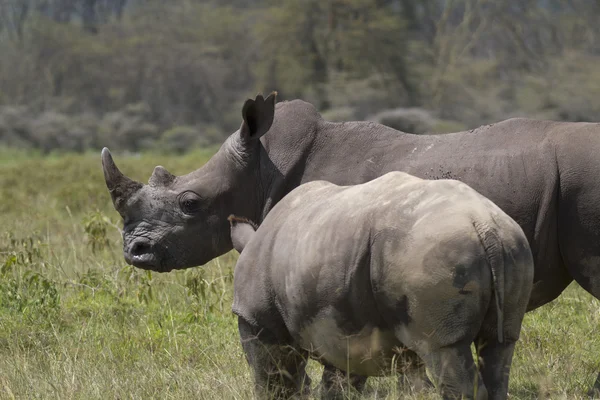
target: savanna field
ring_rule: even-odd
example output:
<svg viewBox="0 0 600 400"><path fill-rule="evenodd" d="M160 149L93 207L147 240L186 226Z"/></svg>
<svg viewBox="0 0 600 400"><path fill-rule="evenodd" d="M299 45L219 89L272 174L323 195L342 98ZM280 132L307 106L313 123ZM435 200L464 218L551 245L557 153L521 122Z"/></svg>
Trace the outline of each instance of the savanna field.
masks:
<svg viewBox="0 0 600 400"><path fill-rule="evenodd" d="M103 179L99 152L82 155L42 156L2 150L0 159L0 399L249 399L253 397L251 375L239 344L236 319L231 312L233 270L237 254L231 252L203 267L163 274L141 271L125 264L121 251L120 218L113 208ZM558 300L526 315L521 340L517 346L509 391L511 399L584 399L600 368L600 303L573 283ZM115 160L123 172L132 178L146 182L154 166L160 164L176 174L186 173L201 166L215 149L194 152L180 157L155 155L129 156L115 154ZM435 398L431 392L416 394L398 392L394 378L370 378L364 396L369 399L406 398ZM321 367L311 361L309 367L314 386L320 379Z"/></svg>

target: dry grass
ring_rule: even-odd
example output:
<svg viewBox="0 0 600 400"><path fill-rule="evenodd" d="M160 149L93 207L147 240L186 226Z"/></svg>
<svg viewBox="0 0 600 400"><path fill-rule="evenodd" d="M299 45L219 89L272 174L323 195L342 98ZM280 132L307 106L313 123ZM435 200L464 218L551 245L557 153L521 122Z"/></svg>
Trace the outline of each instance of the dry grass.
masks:
<svg viewBox="0 0 600 400"><path fill-rule="evenodd" d="M236 321L230 311L232 274L236 255L230 253L200 268L166 274L151 274L126 266L122 258L118 216L113 210L102 179L99 154L45 158L5 152L0 152L0 336L0 398L37 399L137 399L160 398L252 399L251 375L239 345ZM557 301L527 315L513 366L510 393L512 399L560 398L569 399L583 398L600 370L600 303L573 284ZM200 166L211 153L202 152L175 159L149 155L140 157L117 157L117 162L127 173L140 180L148 177L156 164L162 164L181 174ZM431 392L414 395L398 392L394 378L369 379L364 397L371 399L400 398L434 398ZM312 361L308 368L315 384L319 381L321 368Z"/></svg>

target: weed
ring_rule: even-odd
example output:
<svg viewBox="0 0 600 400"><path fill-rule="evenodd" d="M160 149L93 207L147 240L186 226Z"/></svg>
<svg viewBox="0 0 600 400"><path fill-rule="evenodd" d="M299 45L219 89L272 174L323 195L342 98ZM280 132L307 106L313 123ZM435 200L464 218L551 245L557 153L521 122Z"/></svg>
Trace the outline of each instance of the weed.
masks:
<svg viewBox="0 0 600 400"><path fill-rule="evenodd" d="M114 225L107 216L97 209L96 210L87 214L86 215L83 220L83 224L84 230L87 236L87 242L94 254L98 250L104 249L110 246L110 241L107 233L109 227Z"/></svg>
<svg viewBox="0 0 600 400"><path fill-rule="evenodd" d="M33 309L57 309L60 298L59 292L54 282L43 275L39 270L46 267L43 257L42 245L39 239L33 236L22 239L17 239L9 234L10 249L4 253L5 257L0 267L0 307L11 309L23 313L29 312Z"/></svg>

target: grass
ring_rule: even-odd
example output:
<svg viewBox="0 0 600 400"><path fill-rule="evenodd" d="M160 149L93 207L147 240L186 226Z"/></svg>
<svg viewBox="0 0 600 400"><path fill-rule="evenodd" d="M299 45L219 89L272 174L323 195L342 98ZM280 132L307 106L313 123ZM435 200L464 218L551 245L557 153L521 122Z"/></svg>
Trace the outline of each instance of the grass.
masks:
<svg viewBox="0 0 600 400"><path fill-rule="evenodd" d="M119 217L113 209L103 181L99 154L44 156L0 150L0 330L0 399L146 399L150 398L171 399L203 398L252 399L252 378L239 344L236 321L230 310L232 295L232 276L236 255L231 253L211 262L205 267L163 274L154 274L127 266L122 258ZM559 398L570 399L583 398L600 370L600 303L574 284L556 301L527 315L513 365L510 390L511 399ZM135 179L145 181L155 165L162 164L178 175L203 165L212 152L207 149L181 157L169 157L157 155L117 156L116 160L122 170ZM371 378L363 397L373 399L396 398L433 398L431 393L412 395L399 393L393 378ZM312 361L308 367L314 383L319 381L321 367Z"/></svg>

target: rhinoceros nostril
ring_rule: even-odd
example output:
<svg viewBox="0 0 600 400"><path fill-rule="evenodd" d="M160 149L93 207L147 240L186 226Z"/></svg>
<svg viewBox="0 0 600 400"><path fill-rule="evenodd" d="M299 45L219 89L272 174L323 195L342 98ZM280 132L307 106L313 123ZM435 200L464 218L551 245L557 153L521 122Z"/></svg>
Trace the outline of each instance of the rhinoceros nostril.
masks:
<svg viewBox="0 0 600 400"><path fill-rule="evenodd" d="M131 246L130 250L130 254L133 256L138 256L152 252L151 251L151 246L149 242L142 240L141 240L134 242Z"/></svg>

